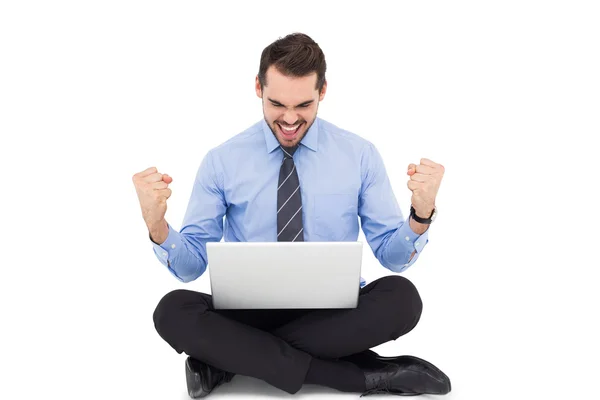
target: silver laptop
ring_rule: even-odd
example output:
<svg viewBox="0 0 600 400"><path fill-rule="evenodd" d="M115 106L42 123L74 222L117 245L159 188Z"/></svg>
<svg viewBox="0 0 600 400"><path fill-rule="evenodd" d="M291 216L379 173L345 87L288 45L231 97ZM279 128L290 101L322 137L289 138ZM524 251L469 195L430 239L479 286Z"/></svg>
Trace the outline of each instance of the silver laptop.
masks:
<svg viewBox="0 0 600 400"><path fill-rule="evenodd" d="M358 304L362 257L362 242L207 242L207 253L214 309L298 309L333 308L356 308Z"/></svg>

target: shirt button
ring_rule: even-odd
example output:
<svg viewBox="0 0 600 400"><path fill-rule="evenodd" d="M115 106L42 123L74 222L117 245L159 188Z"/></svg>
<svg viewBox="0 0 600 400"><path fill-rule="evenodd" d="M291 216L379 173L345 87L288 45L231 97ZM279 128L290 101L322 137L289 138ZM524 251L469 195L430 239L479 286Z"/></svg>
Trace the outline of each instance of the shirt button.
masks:
<svg viewBox="0 0 600 400"><path fill-rule="evenodd" d="M421 244L418 242L417 241L415 245L418 246Z"/></svg>
<svg viewBox="0 0 600 400"><path fill-rule="evenodd" d="M175 243L174 245L173 243L171 246L172 249L175 249L176 247Z"/></svg>
<svg viewBox="0 0 600 400"><path fill-rule="evenodd" d="M402 265L405 267L406 267L409 265L407 264Z"/></svg>
<svg viewBox="0 0 600 400"><path fill-rule="evenodd" d="M168 254L165 252L164 252L161 254L165 257L167 257Z"/></svg>
<svg viewBox="0 0 600 400"><path fill-rule="evenodd" d="M405 239L407 241L411 240L410 239L409 236L406 236Z"/></svg>

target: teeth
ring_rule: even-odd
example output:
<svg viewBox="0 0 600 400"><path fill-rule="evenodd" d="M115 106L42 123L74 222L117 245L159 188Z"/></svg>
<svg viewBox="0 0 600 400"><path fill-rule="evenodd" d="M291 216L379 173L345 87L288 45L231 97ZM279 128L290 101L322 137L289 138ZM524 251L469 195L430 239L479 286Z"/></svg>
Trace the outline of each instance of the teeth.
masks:
<svg viewBox="0 0 600 400"><path fill-rule="evenodd" d="M280 125L283 130L290 132L296 130L298 128L299 124L297 125L289 128L285 127L284 127Z"/></svg>

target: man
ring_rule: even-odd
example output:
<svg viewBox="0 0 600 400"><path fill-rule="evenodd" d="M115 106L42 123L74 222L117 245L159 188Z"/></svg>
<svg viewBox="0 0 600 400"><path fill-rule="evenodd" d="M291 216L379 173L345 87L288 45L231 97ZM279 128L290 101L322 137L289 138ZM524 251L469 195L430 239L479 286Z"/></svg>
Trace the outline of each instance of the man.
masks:
<svg viewBox="0 0 600 400"><path fill-rule="evenodd" d="M402 272L413 264L428 241L427 231L435 210L435 200L444 171L443 166L427 159L408 166L408 186L412 193L411 215L405 220L396 201L380 155L370 142L317 117L318 106L326 94L325 58L317 43L304 34L292 34L274 42L263 50L256 82L256 95L262 99L264 119L207 153L199 168L181 230L177 232L164 219L172 178L153 167L134 175L133 179L156 255L172 275L184 283L197 279L207 268L206 242L224 239L228 241L356 241L358 236L358 218L371 248L381 264L394 272ZM366 285L363 279L357 309L329 310L215 310L210 295L188 290L175 290L164 296L154 312L155 327L162 338L179 353L187 353L186 372L189 395L194 398L206 396L216 387L240 374L261 379L289 393L296 393L304 383L319 384L347 392L409 394L447 394L451 388L449 378L431 363L413 356L382 357L368 349L406 334L413 329L421 315L422 303L415 286L404 277L392 275Z"/></svg>

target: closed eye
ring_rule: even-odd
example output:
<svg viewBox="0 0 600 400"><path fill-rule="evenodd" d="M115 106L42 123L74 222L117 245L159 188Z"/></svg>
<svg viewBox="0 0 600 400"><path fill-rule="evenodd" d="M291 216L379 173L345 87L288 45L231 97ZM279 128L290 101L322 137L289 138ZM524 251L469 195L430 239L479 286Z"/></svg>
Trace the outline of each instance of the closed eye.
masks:
<svg viewBox="0 0 600 400"><path fill-rule="evenodd" d="M281 104L275 103L271 103L272 106L280 108L278 107L285 107ZM309 104L302 104L297 107L306 108L311 105L310 104L310 102Z"/></svg>

